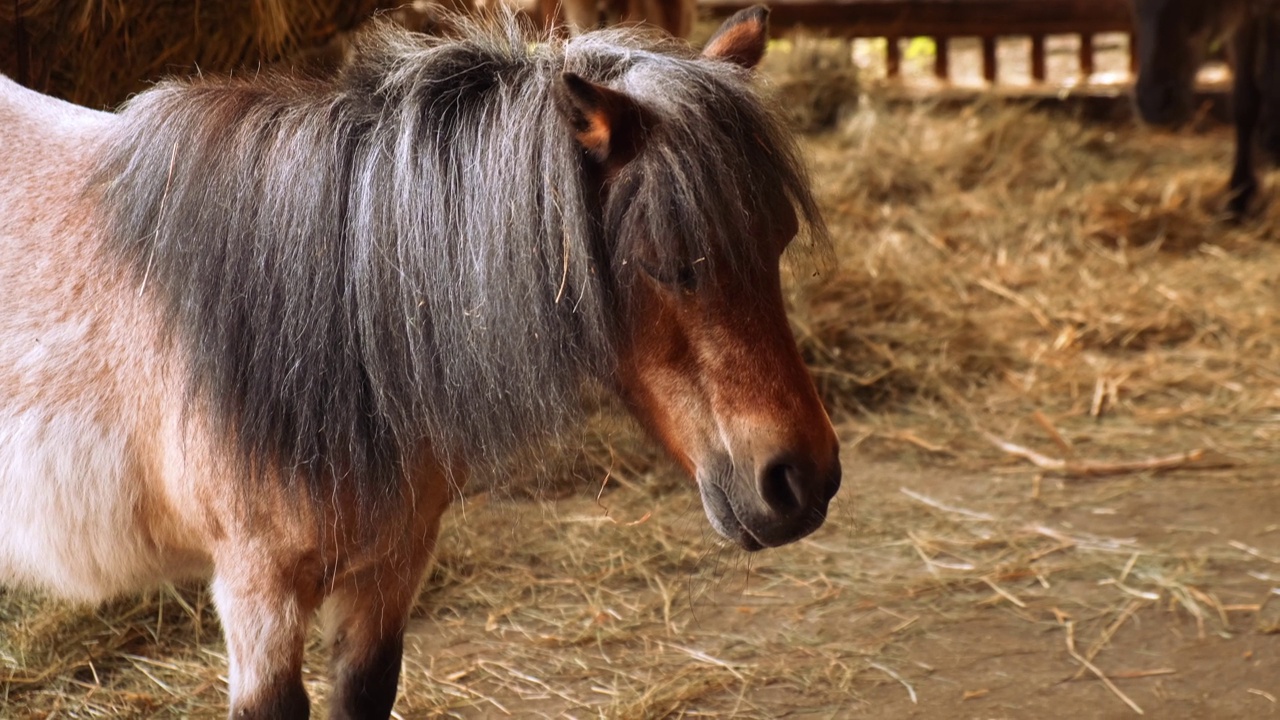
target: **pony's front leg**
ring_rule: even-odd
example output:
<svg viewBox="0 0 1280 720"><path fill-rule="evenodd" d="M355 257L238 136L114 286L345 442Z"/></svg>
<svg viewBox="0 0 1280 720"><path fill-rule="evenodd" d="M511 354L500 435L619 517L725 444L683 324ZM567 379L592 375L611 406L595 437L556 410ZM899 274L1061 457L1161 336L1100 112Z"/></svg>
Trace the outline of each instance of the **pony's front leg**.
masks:
<svg viewBox="0 0 1280 720"><path fill-rule="evenodd" d="M1229 187L1228 209L1233 218L1242 220L1259 188L1254 159L1255 149L1255 136L1262 109L1262 93L1258 78L1260 28L1253 22L1246 22L1236 31L1232 42L1233 72L1233 105L1236 134L1236 155Z"/></svg>
<svg viewBox="0 0 1280 720"><path fill-rule="evenodd" d="M389 717L395 702L401 669L405 629L426 562L419 567L395 579L364 577L362 582L351 582L331 596L325 609L331 652L330 675L333 686L329 717L335 720L383 720Z"/></svg>
<svg viewBox="0 0 1280 720"><path fill-rule="evenodd" d="M1268 160L1274 165L1280 165L1280 13L1264 13L1259 22L1262 48L1258 69L1259 86L1262 97L1262 110L1259 130L1261 145Z"/></svg>
<svg viewBox="0 0 1280 720"><path fill-rule="evenodd" d="M270 567L243 556L235 560L225 559L217 564L212 585L213 597L222 622L228 650L231 703L229 717L239 719L307 719L310 713L309 701L302 680L301 671L307 627L319 601L319 594L297 568Z"/></svg>
<svg viewBox="0 0 1280 720"><path fill-rule="evenodd" d="M364 569L343 575L327 599L322 614L331 651L330 674L333 689L330 701L330 717L334 720L382 720L390 716L396 697L402 661L404 635L412 608L433 554L442 516L449 503L450 484L438 475L434 481L418 488L414 508L401 532L386 532L383 537L391 542L377 549ZM397 523L389 522L387 527L396 527Z"/></svg>

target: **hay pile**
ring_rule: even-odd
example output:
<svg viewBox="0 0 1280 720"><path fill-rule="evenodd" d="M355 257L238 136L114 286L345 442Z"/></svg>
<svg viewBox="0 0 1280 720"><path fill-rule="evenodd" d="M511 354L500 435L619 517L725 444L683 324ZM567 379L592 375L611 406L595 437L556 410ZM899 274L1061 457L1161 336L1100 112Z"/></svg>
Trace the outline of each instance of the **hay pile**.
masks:
<svg viewBox="0 0 1280 720"><path fill-rule="evenodd" d="M842 131L810 142L829 221L837 233L840 268L797 300L796 322L802 347L831 406L848 413L922 411L944 418L956 439L980 425L1039 410L1059 418L1192 424L1201 427L1266 419L1280 407L1280 320L1277 315L1280 202L1236 226L1222 214L1231 143L1222 128L1203 136L1154 135L1132 127L1092 126L1014 106L981 103L954 114L914 108L865 107Z"/></svg>
<svg viewBox="0 0 1280 720"><path fill-rule="evenodd" d="M762 63L762 71L768 75L777 93L779 105L799 132L816 132L830 129L856 109L860 90L858 67L854 64L852 42L847 40L819 38L803 35L789 39L773 41Z"/></svg>
<svg viewBox="0 0 1280 720"><path fill-rule="evenodd" d="M26 45L28 86L93 108L110 108L164 76L261 68L325 46L338 36L353 29L373 12L402 5L399 0L225 0L198 2L187 0L153 0L149 2L109 0L22 0L0 3L0 72L19 77L19 49Z"/></svg>
<svg viewBox="0 0 1280 720"><path fill-rule="evenodd" d="M814 278L800 262L788 289L800 346L858 459L913 454L951 472L1030 467L1031 456L993 445L985 431L1097 469L1096 462L1181 452L1195 445L1238 459L1273 453L1280 414L1280 201L1238 226L1221 217L1231 141L1223 128L1201 135L1152 135L1133 127L1089 125L1004 104L978 104L956 112L879 102L874 90L836 130L805 139L821 200L836 239L836 264ZM406 716L581 713L614 717L662 717L691 708L723 716L774 717L778 707L823 708L840 717L872 676L897 688L898 672L882 653L915 622L879 599L924 597L982 607L1014 597L1034 607L1068 607L1051 594L1079 591L1074 608L1091 603L1100 577L1120 577L1149 597L1189 608L1201 624L1216 621L1194 589L1206 571L1182 557L1081 534L1068 538L997 516L963 512L916 497L881 498L856 512L841 505L833 529L813 541L745 561L712 542L693 493L627 428L564 461L590 488L550 507L476 496L452 515L439 565L418 610L432 628L411 638L400 707ZM12 717L215 715L225 706L223 647L204 591L186 587L89 611L0 590L0 705ZM1122 610L1096 619L1083 655L1092 658L1138 602L1113 588L1105 601ZM312 648L307 680L314 698L324 697L323 657ZM1047 572L1055 590L1027 589L1026 582ZM607 471L609 491L595 498Z"/></svg>

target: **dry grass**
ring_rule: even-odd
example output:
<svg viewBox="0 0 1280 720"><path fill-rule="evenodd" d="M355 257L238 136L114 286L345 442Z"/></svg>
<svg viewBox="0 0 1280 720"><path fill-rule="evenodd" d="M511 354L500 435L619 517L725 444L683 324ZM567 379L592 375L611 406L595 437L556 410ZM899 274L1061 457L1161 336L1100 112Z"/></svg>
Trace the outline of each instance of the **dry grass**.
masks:
<svg viewBox="0 0 1280 720"><path fill-rule="evenodd" d="M0 3L0 71L17 77L19 37L15 9L20 10L30 62L29 86L92 107L112 107L161 78L203 72L223 73L246 69L253 70L324 46L342 33L353 29L373 12L406 4L398 0L223 0L199 2L190 0L22 0Z"/></svg>
<svg viewBox="0 0 1280 720"><path fill-rule="evenodd" d="M1227 517L1207 529L1149 523L1125 510L1153 491L1151 474L1087 485L992 445L984 431L1055 458L1084 463L1139 461L1207 447L1232 474L1170 478L1168 501L1230 483L1273 492L1280 422L1280 329L1277 325L1280 202L1239 226L1219 217L1231 144L1222 129L1195 136L1149 135L1133 127L1094 126L1005 105L981 104L955 112L880 104L873 90L837 130L807 139L820 195L836 236L838 263L820 278L792 282L795 327L803 350L843 428L847 467L877 470L844 492L825 531L794 546L746 558L712 539L694 496L631 430L615 426L566 465L583 481L552 503L478 495L455 510L409 641L399 711L403 717L778 717L785 709L837 718L856 711L893 717L938 695L924 689L935 671L912 659L916 642L942 648L960 622L1002 622L1010 637L1044 639L1061 665L1047 669L1062 687L1107 683L1099 705L1117 714L1154 701L1138 684L1189 671L1152 660L1120 665L1116 643L1143 623L1183 623L1193 637L1242 633L1240 613L1263 613L1255 582L1270 582L1276 562ZM188 587L87 611L0 590L0 703L6 717L213 717L223 712L225 657L206 594ZM953 688L953 703L982 703L1002 690L987 681ZM325 694L322 653L313 647L307 679L314 698ZM962 652L1001 653L1014 642L973 635ZM609 489L596 498L607 468Z"/></svg>
<svg viewBox="0 0 1280 720"><path fill-rule="evenodd" d="M800 132L817 132L831 129L855 110L860 92L859 73L853 59L852 44L848 40L819 38L803 36L773 42L761 65L776 87L779 104Z"/></svg>
<svg viewBox="0 0 1280 720"><path fill-rule="evenodd" d="M1223 131L1196 137L1155 136L1130 127L1095 127L1015 107L979 105L951 115L915 109L864 108L843 133L816 138L811 143L829 220L840 235L841 268L805 299L797 314L800 340L833 407L851 411L945 406L958 433L1009 414L1024 417L1035 409L1066 420L1107 418L1204 426L1272 417L1280 403L1275 391L1280 365L1280 325L1276 315L1276 206L1240 226L1220 216L1230 144Z"/></svg>

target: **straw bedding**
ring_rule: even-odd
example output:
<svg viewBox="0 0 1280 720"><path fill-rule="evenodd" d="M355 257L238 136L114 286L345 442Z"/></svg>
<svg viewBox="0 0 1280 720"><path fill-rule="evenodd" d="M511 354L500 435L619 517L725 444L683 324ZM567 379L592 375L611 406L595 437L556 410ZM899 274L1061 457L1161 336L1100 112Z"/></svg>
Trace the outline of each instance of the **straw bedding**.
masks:
<svg viewBox="0 0 1280 720"><path fill-rule="evenodd" d="M408 4L397 0L156 0L149 2L131 2L124 0L22 0L0 3L0 72L19 78L19 49L25 43L28 59L26 85L95 108L113 107L163 76L209 72L251 71L269 64L307 62L328 59L325 48L373 14Z"/></svg>

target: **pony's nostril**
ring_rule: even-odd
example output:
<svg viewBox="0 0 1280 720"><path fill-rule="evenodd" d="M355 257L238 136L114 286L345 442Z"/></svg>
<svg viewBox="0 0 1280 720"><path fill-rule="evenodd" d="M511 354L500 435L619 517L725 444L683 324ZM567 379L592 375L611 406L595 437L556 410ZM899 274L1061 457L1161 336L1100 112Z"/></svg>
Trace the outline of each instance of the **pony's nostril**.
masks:
<svg viewBox="0 0 1280 720"><path fill-rule="evenodd" d="M759 494L769 508L779 515L789 515L801 507L803 495L798 469L794 465L784 462L773 462L766 467L760 477Z"/></svg>

